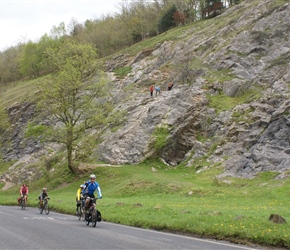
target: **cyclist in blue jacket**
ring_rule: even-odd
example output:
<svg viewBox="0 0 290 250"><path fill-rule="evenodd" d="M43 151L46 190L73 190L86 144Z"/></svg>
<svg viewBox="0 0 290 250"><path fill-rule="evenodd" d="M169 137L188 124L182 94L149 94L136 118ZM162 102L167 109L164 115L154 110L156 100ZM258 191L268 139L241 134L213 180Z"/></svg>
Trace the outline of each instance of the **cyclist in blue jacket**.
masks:
<svg viewBox="0 0 290 250"><path fill-rule="evenodd" d="M82 192L83 197L88 197L95 198L94 192L97 190L98 194L98 198L101 199L102 199L102 195L101 190L99 185L96 181L96 176L93 174L90 175L90 180L85 183L85 187ZM87 211L90 206L91 203L89 199L86 199L85 202L85 211Z"/></svg>

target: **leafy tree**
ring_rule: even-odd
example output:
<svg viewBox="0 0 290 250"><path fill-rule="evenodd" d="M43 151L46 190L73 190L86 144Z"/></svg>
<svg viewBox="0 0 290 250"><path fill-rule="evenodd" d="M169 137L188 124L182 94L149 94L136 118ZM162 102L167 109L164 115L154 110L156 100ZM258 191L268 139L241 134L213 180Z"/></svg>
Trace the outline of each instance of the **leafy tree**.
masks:
<svg viewBox="0 0 290 250"><path fill-rule="evenodd" d="M65 27L65 23L63 22L62 22L58 25L60 26L53 26L51 30L50 31L50 37L52 37L54 39L58 39L66 35L67 33L67 31Z"/></svg>
<svg viewBox="0 0 290 250"><path fill-rule="evenodd" d="M71 40L63 44L58 48L48 48L47 55L51 62L54 68L54 73L40 85L39 107L44 108L55 122L63 124L54 128L50 139L66 145L68 167L72 173L77 173L78 171L73 162L73 154L76 150L81 137L85 133L87 129L95 127L106 123L108 114L111 110L111 106L106 98L108 94L106 78L100 68L95 62L97 55L95 50L89 45L84 45Z"/></svg>
<svg viewBox="0 0 290 250"><path fill-rule="evenodd" d="M174 19L174 14L177 10L177 9L176 5L172 5L164 14L161 18L160 21L158 25L158 29L160 33L164 32L175 26Z"/></svg>
<svg viewBox="0 0 290 250"><path fill-rule="evenodd" d="M42 56L38 49L38 43L35 43L31 41L25 45L25 47L22 59L20 60L21 64L21 68L20 70L23 75L27 76L31 76L35 77L39 76L40 66Z"/></svg>
<svg viewBox="0 0 290 250"><path fill-rule="evenodd" d="M184 25L186 21L185 15L182 13L178 11L176 11L173 16L173 21L174 19L175 26Z"/></svg>
<svg viewBox="0 0 290 250"><path fill-rule="evenodd" d="M83 30L83 25L78 22L75 18L72 18L68 26L68 31L70 35L70 36L74 37L74 38L81 34Z"/></svg>
<svg viewBox="0 0 290 250"><path fill-rule="evenodd" d="M12 81L18 80L21 78L20 69L19 59L21 56L23 50L23 46L24 45L20 44L19 45L11 47L6 50L2 52L0 52L0 84L5 83Z"/></svg>

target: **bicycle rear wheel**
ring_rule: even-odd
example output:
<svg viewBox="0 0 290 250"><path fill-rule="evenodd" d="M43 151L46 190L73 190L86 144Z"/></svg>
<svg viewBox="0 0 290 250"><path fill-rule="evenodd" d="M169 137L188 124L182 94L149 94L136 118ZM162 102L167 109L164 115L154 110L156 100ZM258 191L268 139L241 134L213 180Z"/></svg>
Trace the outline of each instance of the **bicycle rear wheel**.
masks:
<svg viewBox="0 0 290 250"><path fill-rule="evenodd" d="M48 202L45 202L44 207L45 214L48 215L49 213L49 206Z"/></svg>
<svg viewBox="0 0 290 250"><path fill-rule="evenodd" d="M82 215L81 207L79 205L77 208L77 216L79 220L81 219Z"/></svg>

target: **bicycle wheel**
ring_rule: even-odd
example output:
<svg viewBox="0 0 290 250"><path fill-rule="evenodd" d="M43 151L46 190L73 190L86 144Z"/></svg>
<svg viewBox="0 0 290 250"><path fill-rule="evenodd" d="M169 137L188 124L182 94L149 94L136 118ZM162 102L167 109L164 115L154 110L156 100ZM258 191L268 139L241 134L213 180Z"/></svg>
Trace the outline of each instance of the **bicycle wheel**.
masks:
<svg viewBox="0 0 290 250"><path fill-rule="evenodd" d="M92 212L91 217L92 226L95 227L96 227L97 221L97 213L95 208Z"/></svg>
<svg viewBox="0 0 290 250"><path fill-rule="evenodd" d="M80 221L82 217L82 210L80 206L78 207L77 208L77 216Z"/></svg>
<svg viewBox="0 0 290 250"><path fill-rule="evenodd" d="M44 213L43 212L43 205L40 206L42 207L39 207L40 214Z"/></svg>
<svg viewBox="0 0 290 250"><path fill-rule="evenodd" d="M21 206L22 210L25 210L26 205L26 201L25 198L22 198L21 202Z"/></svg>
<svg viewBox="0 0 290 250"><path fill-rule="evenodd" d="M85 221L87 226L90 224L91 218L89 214L85 214Z"/></svg>
<svg viewBox="0 0 290 250"><path fill-rule="evenodd" d="M44 207L45 214L48 215L49 213L49 206L48 202L45 202Z"/></svg>

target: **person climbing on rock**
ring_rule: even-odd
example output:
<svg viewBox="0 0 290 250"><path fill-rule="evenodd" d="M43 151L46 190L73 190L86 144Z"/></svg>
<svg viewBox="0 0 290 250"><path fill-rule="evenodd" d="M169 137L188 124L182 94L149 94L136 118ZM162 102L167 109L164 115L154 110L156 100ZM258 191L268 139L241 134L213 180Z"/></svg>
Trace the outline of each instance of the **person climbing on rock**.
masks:
<svg viewBox="0 0 290 250"><path fill-rule="evenodd" d="M158 95L159 92L159 96L161 94L161 90L159 86L155 86L156 96Z"/></svg>
<svg viewBox="0 0 290 250"><path fill-rule="evenodd" d="M153 96L154 86L155 85L151 85L150 88L149 87L151 98Z"/></svg>

